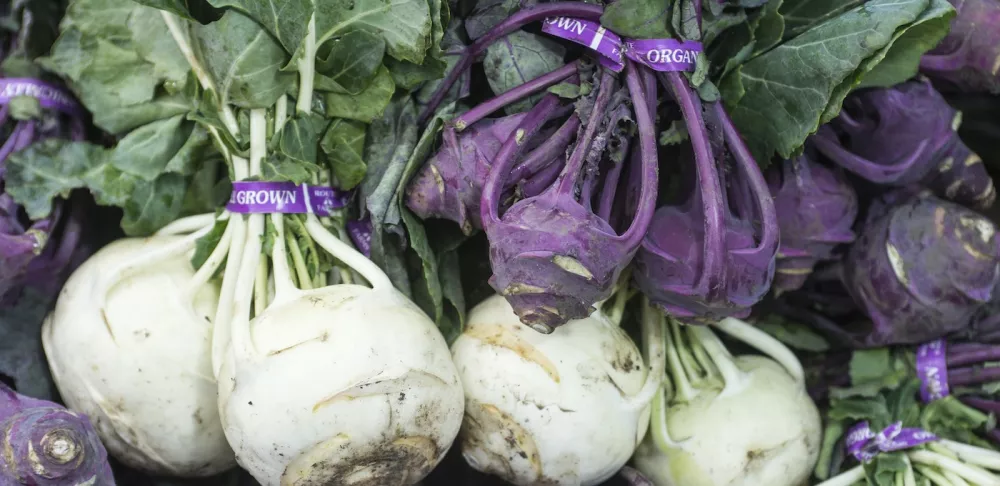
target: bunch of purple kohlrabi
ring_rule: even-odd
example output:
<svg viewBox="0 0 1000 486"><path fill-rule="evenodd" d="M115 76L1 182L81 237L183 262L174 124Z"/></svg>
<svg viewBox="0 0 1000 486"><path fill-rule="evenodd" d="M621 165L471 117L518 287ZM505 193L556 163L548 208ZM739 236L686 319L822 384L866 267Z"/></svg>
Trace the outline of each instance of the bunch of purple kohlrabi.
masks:
<svg viewBox="0 0 1000 486"><path fill-rule="evenodd" d="M655 85L645 69L628 61L624 71L626 89L620 89L616 74L598 67L592 79L595 88L584 102L566 106L556 95L547 94L524 115L492 156L484 150L483 162L469 161L469 169L441 170L441 164L424 168L433 176L458 173L473 174L487 167L488 176L482 186L479 204L481 222L490 243L491 286L509 301L522 322L540 332L549 333L567 321L590 316L596 303L610 297L621 272L631 262L654 213L657 183L656 145L652 101L647 97ZM603 10L600 6L578 2L556 2L529 7L516 12L466 48L453 71L440 86L420 118L426 121L455 81L490 44L528 24L553 16L568 16L597 21ZM581 72L571 65L487 101L453 120L450 125L459 133L498 109ZM612 218L624 167L641 175L628 189L639 194L631 214ZM407 200L416 207L416 192L448 193L449 182L432 182L418 176ZM537 145L533 144L548 122L568 116L552 136ZM452 209L452 219L461 222L476 204L464 202L464 209ZM638 147L632 147L627 128L633 117L638 128ZM509 204L511 187L523 183L515 198L525 196ZM449 132L445 132L446 146L461 147L461 141L448 142ZM478 188L470 187L468 194L473 197ZM462 156L454 156L447 163L452 164Z"/></svg>
<svg viewBox="0 0 1000 486"><path fill-rule="evenodd" d="M776 260L776 271L773 287L777 293L800 289L818 262L833 259L835 250L839 245L852 243L856 236L851 229L858 214L858 198L854 189L842 172L815 161L811 155L803 155L794 159L788 160L771 169L767 175L780 229L780 244Z"/></svg>
<svg viewBox="0 0 1000 486"><path fill-rule="evenodd" d="M720 102L709 103L704 107L697 93L680 73L659 73L661 83L669 90L679 106L689 134L694 161L696 182L693 192L682 205L661 207L657 212L637 256L633 276L638 287L660 308L684 322L693 323L713 322L726 317L745 317L770 288L774 273L779 234L774 204L763 176ZM727 175L734 176L728 183L723 178Z"/></svg>
<svg viewBox="0 0 1000 486"><path fill-rule="evenodd" d="M942 90L969 93L1000 93L1000 0L949 0L958 12L952 21L949 33L939 45L922 57L920 67L922 73L932 78Z"/></svg>
<svg viewBox="0 0 1000 486"><path fill-rule="evenodd" d="M561 68L523 84L480 105L447 124L442 134L442 146L422 167L409 184L406 193L406 204L418 217L447 219L458 223L467 235L481 228L480 209L482 186L501 147L523 120L526 114L520 113L499 118L482 118L503 106L558 83L578 79L580 62L573 62ZM539 147L528 145L529 155L513 169L505 182L504 191L508 193L517 186L523 196L536 196L539 190L551 184L563 168L565 147L569 144L580 125L580 118L574 114L551 137L541 136L536 138L546 139Z"/></svg>
<svg viewBox="0 0 1000 486"><path fill-rule="evenodd" d="M75 486L92 485L113 486L115 482L108 461L107 453L89 419L48 401L39 400L21 395L0 383L0 484L7 486Z"/></svg>
<svg viewBox="0 0 1000 486"><path fill-rule="evenodd" d="M85 128L82 110L69 94L55 85L42 80L22 77L10 77L11 73L3 72L0 81L5 94L12 93L16 96L6 96L0 107L0 136L4 137L0 150L0 306L12 301L24 285L32 285L47 293L52 293L58 290L71 268L82 260L81 236L83 232L83 211L80 207L62 202L57 203L47 218L34 221L26 220L22 209L4 190L5 162L10 155L27 147L37 141L49 138L83 139ZM30 8L48 9L44 2L38 6L10 4L2 8L8 19L16 19L20 30L1 30L0 46L3 50L1 62L7 61L9 56L28 56L33 55L20 44L30 37L25 30L42 29L42 20Z"/></svg>
<svg viewBox="0 0 1000 486"><path fill-rule="evenodd" d="M877 211L882 214L867 218L858 238L843 260L843 283L848 293L871 321L871 326L858 341L863 347L875 347L893 344L913 344L927 341L970 328L974 320L996 298L1000 275L1000 243L993 223L974 211L930 195L919 194Z"/></svg>
<svg viewBox="0 0 1000 486"><path fill-rule="evenodd" d="M854 94L846 100L839 116L810 139L811 144L832 161L863 178L877 184L896 186L921 185L934 191L938 196L977 208L990 208L996 196L995 187L980 158L967 147L957 134L960 116L925 78L906 82L890 88L867 89Z"/></svg>

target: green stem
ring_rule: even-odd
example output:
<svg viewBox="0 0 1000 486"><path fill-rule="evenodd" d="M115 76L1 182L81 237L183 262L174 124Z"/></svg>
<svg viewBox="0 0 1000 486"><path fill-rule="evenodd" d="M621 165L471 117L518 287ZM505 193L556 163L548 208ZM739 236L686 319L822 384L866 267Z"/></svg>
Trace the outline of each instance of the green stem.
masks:
<svg viewBox="0 0 1000 486"><path fill-rule="evenodd" d="M192 278L188 293L192 298L197 291L211 279L227 256L234 232L234 225L229 222L226 227L218 243L209 256Z"/></svg>
<svg viewBox="0 0 1000 486"><path fill-rule="evenodd" d="M913 465L908 456L902 455L903 460L906 466L903 476L904 480L904 486L916 486L916 478L914 472Z"/></svg>
<svg viewBox="0 0 1000 486"><path fill-rule="evenodd" d="M343 263L359 272L364 278L370 282L374 290L384 290L395 289L388 277L376 264L329 232L320 222L314 214L308 214L305 225L307 230L317 244Z"/></svg>
<svg viewBox="0 0 1000 486"><path fill-rule="evenodd" d="M685 331L688 327L675 321L674 331L678 354L688 378L694 387L699 388L704 388L707 380L708 382L711 378L707 370L702 370L690 349L690 340L686 335Z"/></svg>
<svg viewBox="0 0 1000 486"><path fill-rule="evenodd" d="M296 238L290 235L288 243L296 275L302 289L305 290L309 290L313 288L313 281L308 271L307 266L300 248L298 245Z"/></svg>
<svg viewBox="0 0 1000 486"><path fill-rule="evenodd" d="M945 478L955 486L970 486L969 483L953 472L949 470L942 470L941 472Z"/></svg>
<svg viewBox="0 0 1000 486"><path fill-rule="evenodd" d="M843 423L835 421L829 421L824 429L819 457L814 470L814 475L821 480L829 478L832 472L832 460L840 439L843 435L845 429Z"/></svg>
<svg viewBox="0 0 1000 486"><path fill-rule="evenodd" d="M699 366L704 371L706 386L723 386L719 371L706 351L703 344L698 339L690 340L689 345L691 352Z"/></svg>
<svg viewBox="0 0 1000 486"><path fill-rule="evenodd" d="M294 293L295 286L288 263L289 258L288 251L286 244L285 217L283 214L271 214L270 218L275 229L276 234L274 240L272 262L275 284L275 302L283 301Z"/></svg>

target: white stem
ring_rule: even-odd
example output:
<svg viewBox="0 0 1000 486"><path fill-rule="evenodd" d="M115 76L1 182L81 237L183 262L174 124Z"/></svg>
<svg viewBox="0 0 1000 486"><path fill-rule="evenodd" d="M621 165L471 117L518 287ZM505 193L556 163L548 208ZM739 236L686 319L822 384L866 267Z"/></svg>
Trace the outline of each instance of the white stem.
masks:
<svg viewBox="0 0 1000 486"><path fill-rule="evenodd" d="M970 486L969 483L964 480L959 476L953 472L946 469L941 471L945 478L955 486Z"/></svg>
<svg viewBox="0 0 1000 486"><path fill-rule="evenodd" d="M671 376L675 393L674 399L683 402L690 402L698 395L698 391L692 387L678 353L677 347L683 344L677 342L681 337L677 328L678 324L672 320L669 320L670 332L664 333L664 339L666 343L666 355L668 366L667 368Z"/></svg>
<svg viewBox="0 0 1000 486"><path fill-rule="evenodd" d="M936 486L953 486L951 482L940 472L929 466L922 464L918 464L913 467Z"/></svg>
<svg viewBox="0 0 1000 486"><path fill-rule="evenodd" d="M288 264L288 253L286 243L286 237L284 225L284 216L280 214L273 214L269 216L275 228L276 234L274 238L273 255L272 259L275 290L275 301L282 301L291 296L295 290L295 287Z"/></svg>
<svg viewBox="0 0 1000 486"><path fill-rule="evenodd" d="M258 262L257 271L254 284L253 308L254 316L258 316L262 314L268 305L268 292L267 290L269 270L268 263L266 258L260 258Z"/></svg>
<svg viewBox="0 0 1000 486"><path fill-rule="evenodd" d="M653 440L657 448L664 454L670 454L671 450L680 446L681 442L674 440L670 434L667 416L667 399L661 388L656 395L652 403L651 418L650 429L648 433L652 434Z"/></svg>
<svg viewBox="0 0 1000 486"><path fill-rule="evenodd" d="M741 320L733 318L726 318L715 324L718 328L733 337L759 350L773 359L783 366L794 379L804 385L805 375L801 364L789 348L766 332L760 330Z"/></svg>
<svg viewBox="0 0 1000 486"><path fill-rule="evenodd" d="M312 102L315 76L316 36L315 13L310 18L307 28L307 32L304 41L302 57L298 60L299 82L299 90L296 108L296 112L307 114L312 112Z"/></svg>
<svg viewBox="0 0 1000 486"><path fill-rule="evenodd" d="M933 466L943 469L948 469L965 479L981 486L1000 486L1000 477L989 473L967 465L958 460L953 459L941 454L926 450L915 450L908 453L909 456L914 462L927 464Z"/></svg>
<svg viewBox="0 0 1000 486"><path fill-rule="evenodd" d="M858 466L838 475L814 486L851 486L865 479L865 474L863 466Z"/></svg>
<svg viewBox="0 0 1000 486"><path fill-rule="evenodd" d="M233 225L231 221L227 225L218 243L209 256L192 278L189 288L189 292L193 295L200 288L208 282L217 270L226 257L230 248L233 232Z"/></svg>
<svg viewBox="0 0 1000 486"><path fill-rule="evenodd" d="M1000 470L1000 452L945 439L940 439L939 444L952 451L962 460L968 463L993 470Z"/></svg>
<svg viewBox="0 0 1000 486"><path fill-rule="evenodd" d="M214 375L218 377L225 358L231 339L232 322L235 310L235 300L236 286L240 278L241 263L248 238L248 226L246 218L242 215L234 215L229 224L233 231L221 290L219 303L215 317L212 344L212 362ZM247 178L249 174L249 162L241 157L233 156L232 160L235 179L240 180Z"/></svg>
<svg viewBox="0 0 1000 486"><path fill-rule="evenodd" d="M306 229L315 242L336 258L359 273L370 282L374 290L386 290L394 288L390 279L381 269L370 260L329 232L320 222L314 214L308 214L306 221Z"/></svg>
<svg viewBox="0 0 1000 486"><path fill-rule="evenodd" d="M749 382L747 374L738 368L731 355L717 335L706 326L688 326L689 330L701 343L717 368L724 381L724 388L720 393L720 397L738 393L746 388Z"/></svg>
<svg viewBox="0 0 1000 486"><path fill-rule="evenodd" d="M197 58L191 46L187 33L182 27L174 15L165 11L161 11L162 16L178 48L182 53L198 79L202 87L206 90L216 91L216 87L211 77ZM231 133L235 136L238 134L239 128L234 114L228 105L224 104L220 108L221 110L223 122Z"/></svg>
<svg viewBox="0 0 1000 486"><path fill-rule="evenodd" d="M665 372L666 359L664 347L664 335L665 317L649 303L644 296L644 307L642 313L642 327L643 341L647 349L648 371L642 388L634 395L626 400L626 408L634 410L644 409L660 390Z"/></svg>
<svg viewBox="0 0 1000 486"><path fill-rule="evenodd" d="M216 213L207 213L181 218L173 221L162 228L153 235L160 236L186 234L203 228L210 225L214 224L216 217Z"/></svg>
<svg viewBox="0 0 1000 486"><path fill-rule="evenodd" d="M906 464L906 468L903 475L903 480L904 486L916 486L916 478L913 470L913 466L908 456L904 455L902 457L905 464Z"/></svg>
<svg viewBox="0 0 1000 486"><path fill-rule="evenodd" d="M236 361L252 360L258 356L252 337L250 326L250 310L256 282L256 272L261 256L262 243L265 227L263 214L252 214L249 216L247 241L240 267L234 302L235 312L231 327L231 343ZM262 161L266 154L266 111L262 109L255 109L250 111L250 176L260 175Z"/></svg>
<svg viewBox="0 0 1000 486"><path fill-rule="evenodd" d="M282 130L287 120L288 102L287 95L282 95L278 100L275 106L274 132L279 134Z"/></svg>

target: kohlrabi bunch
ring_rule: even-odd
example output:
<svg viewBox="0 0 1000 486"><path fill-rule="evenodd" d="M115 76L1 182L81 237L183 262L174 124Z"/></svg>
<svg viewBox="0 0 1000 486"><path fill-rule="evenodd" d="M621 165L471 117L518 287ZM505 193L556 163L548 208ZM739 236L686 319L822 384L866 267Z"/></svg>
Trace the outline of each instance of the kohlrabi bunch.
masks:
<svg viewBox="0 0 1000 486"><path fill-rule="evenodd" d="M420 481L440 460L459 431L463 406L462 387L444 339L428 316L396 288L382 270L347 243L345 195L332 188L351 189L365 173L361 155L366 125L387 108L396 83L385 64L412 70L408 79L440 75L445 66L437 46L447 17L430 2L387 5L363 0L348 5L325 1L298 3L277 18L241 3L221 8L155 3L159 10L128 1L76 0L50 62L79 55L86 75L68 70L75 91L109 131L127 133L111 151L65 144L53 152L82 153L110 165L87 168L76 183L116 203L91 175L139 162L157 189L143 215L160 210L165 199L178 205L152 238L119 240L83 265L72 277L45 327L45 348L62 394L75 410L91 410L113 455L148 473L202 478L232 467L236 461L264 485L357 482L410 486ZM144 73L130 90L120 90L120 75L101 77L117 61ZM191 210L190 200L210 203L215 211L178 218ZM219 197L192 190L206 183L230 198L224 212ZM397 31L398 19L422 17L414 30ZM107 54L93 46L129 51L129 55ZM370 12L360 24L352 9ZM122 203L128 220L133 198ZM226 167L218 182L217 165Z"/></svg>
<svg viewBox="0 0 1000 486"><path fill-rule="evenodd" d="M776 260L776 272L773 285L776 292L781 292L800 289L818 262L834 259L837 246L853 242L855 238L852 228L858 213L858 198L853 187L842 172L815 161L812 155L803 155L797 158L785 161L768 172L767 176L780 230L780 245Z"/></svg>
<svg viewBox="0 0 1000 486"><path fill-rule="evenodd" d="M868 219L843 261L843 282L847 291L872 322L859 338L862 345L872 347L890 344L909 344L920 343L968 328L977 314L996 298L997 285L1000 281L1000 245L994 224L982 215L956 204L927 195L907 198L882 210L883 214Z"/></svg>
<svg viewBox="0 0 1000 486"><path fill-rule="evenodd" d="M630 290L621 288L612 300L607 313L599 309L586 318L574 320L548 334L539 333L522 324L509 303L499 295L488 298L470 311L466 328L451 348L466 394L466 415L459 441L463 457L474 469L498 476L509 483L525 486L539 484L600 485L623 466L647 431L650 402L660 385L664 366L662 317L647 304L640 319L648 367L636 346L619 325Z"/></svg>
<svg viewBox="0 0 1000 486"><path fill-rule="evenodd" d="M106 451L88 418L51 402L31 398L17 393L0 382L0 484L7 486L85 486L92 485L111 486L115 484Z"/></svg>
<svg viewBox="0 0 1000 486"><path fill-rule="evenodd" d="M686 163L692 157L694 164L693 190L682 204L664 206L657 210L636 259L635 281L640 289L658 306L671 315L686 322L712 322L728 316L746 317L751 309L768 291L774 274L779 232L774 203L763 176L726 112L721 102L702 103L698 93L680 73L660 73L660 78L678 104L690 139L690 156L681 157Z"/></svg>
<svg viewBox="0 0 1000 486"><path fill-rule="evenodd" d="M16 297L23 285L30 285L48 293L55 293L74 266L87 254L88 246L83 237L86 232L83 214L87 208L83 201L71 204L61 198L47 217L25 218L22 207L5 190L6 163L11 154L22 150L38 141L51 138L83 140L85 136L85 111L56 79L44 73L34 62L35 58L46 53L58 33L58 24L65 7L65 1L46 2L8 2L0 7L0 16L4 21L0 27L0 60L3 64L1 83L4 93L13 94L0 108L0 135L4 139L0 149L0 306Z"/></svg>
<svg viewBox="0 0 1000 486"><path fill-rule="evenodd" d="M733 357L710 326L688 326L671 319L666 334L667 378L662 391L654 399L649 433L632 458L635 466L659 486L713 486L737 484L780 486L798 486L805 483L820 452L821 426L819 412L806 391L802 366L791 351L769 335L737 319L727 318L715 323L715 327L763 352L767 356L745 355Z"/></svg>
<svg viewBox="0 0 1000 486"><path fill-rule="evenodd" d="M957 16L952 20L949 33L937 46L921 58L920 71L934 80L943 90L967 93L1000 93L1000 65L997 60L1000 56L1000 30L996 26L1000 19L1000 3L996 0L948 0L957 9Z"/></svg>
<svg viewBox="0 0 1000 486"><path fill-rule="evenodd" d="M978 208L990 208L996 196L995 187L979 156L972 152L959 137L957 131L961 121L961 114L953 109L926 79L916 79L888 88L865 89L853 94L845 101L841 114L811 138L812 145L833 162L863 178L877 184L893 186L921 185L931 189L941 197Z"/></svg>
<svg viewBox="0 0 1000 486"><path fill-rule="evenodd" d="M874 486L894 484L1000 485L1000 454L978 434L993 427L990 416L966 406L953 395L926 403L919 402L920 382L915 376L912 353L883 349L855 351L850 364L851 387L830 389L831 400L826 416L822 450L815 472L821 486L848 486L861 482ZM965 360L971 356L962 352L960 357Z"/></svg>
<svg viewBox="0 0 1000 486"><path fill-rule="evenodd" d="M481 162L457 153L445 159L435 158L410 188L409 200L414 207L444 196L451 208L437 211L469 227L474 225L465 214L476 205L467 201L477 190L474 174L482 174L489 168L479 202L481 223L490 242L490 260L494 275L489 284L509 301L522 322L545 334L570 320L587 318L594 310L594 304L609 297L622 270L629 264L652 218L657 186L656 144L654 130L655 85L645 68L628 61L621 75L601 65L586 80L579 60L492 98L452 120L445 134L445 149L462 145L451 138L498 110L562 81L578 85L586 83L592 88L571 105L552 93L546 94L527 111L494 154L484 151ZM425 120L465 69L491 44L533 22L558 15L597 21L603 10L600 6L579 2L556 2L527 7L513 14L468 46L423 113ZM624 167L642 175L627 189L638 194L638 203L621 225L611 217ZM559 127L547 140L537 138L551 121ZM463 184L466 197L447 196ZM631 144L633 125L638 126L638 143ZM525 196L509 204L509 193L516 185L515 197Z"/></svg>

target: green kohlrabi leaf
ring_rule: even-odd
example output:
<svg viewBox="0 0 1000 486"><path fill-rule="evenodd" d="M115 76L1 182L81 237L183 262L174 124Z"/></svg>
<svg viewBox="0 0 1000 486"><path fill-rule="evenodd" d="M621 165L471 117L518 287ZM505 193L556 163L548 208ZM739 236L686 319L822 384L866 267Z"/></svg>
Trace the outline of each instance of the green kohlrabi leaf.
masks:
<svg viewBox="0 0 1000 486"><path fill-rule="evenodd" d="M674 37L669 28L671 9L671 2L666 2L662 0L619 0L606 7L601 19L601 24L610 30L620 35L632 38L645 39L667 38Z"/></svg>
<svg viewBox="0 0 1000 486"><path fill-rule="evenodd" d="M369 86L364 91L357 95L348 95L330 92L324 94L326 105L326 116L333 118L344 118L369 123L381 116L392 98L395 91L395 85L388 69L382 66Z"/></svg>
<svg viewBox="0 0 1000 486"><path fill-rule="evenodd" d="M384 39L387 53L394 58L419 64L423 62L427 51L432 43L432 16L428 0L316 0L316 18L317 40L318 45L333 37L350 31L361 30L372 32Z"/></svg>
<svg viewBox="0 0 1000 486"><path fill-rule="evenodd" d="M297 52L305 39L309 22L314 10L312 0L208 0L214 7L233 7L245 13L262 26L276 38L288 53L292 54ZM321 2L337 4L337 8L346 9L346 2L339 0L332 1L317 0Z"/></svg>
<svg viewBox="0 0 1000 486"><path fill-rule="evenodd" d="M949 31L950 23L957 12L947 0L932 0L930 5L910 28L898 31L885 58L863 77L859 87L888 87L904 82L917 74L920 59L923 54L938 45Z"/></svg>
<svg viewBox="0 0 1000 486"><path fill-rule="evenodd" d="M408 295L413 295L406 269L404 250L406 246L397 192L408 161L417 142L419 134L416 122L417 113L411 97L401 95L393 99L382 115L370 125L364 153L368 168L360 187L360 195L364 205L364 212L370 214L373 229L371 241L371 259L384 269L398 290Z"/></svg>
<svg viewBox="0 0 1000 486"><path fill-rule="evenodd" d="M784 319L776 315L772 315L756 322L756 327L766 332L787 345L796 349L811 352L823 352L829 349L829 343L821 336L813 331L806 325ZM682 140L687 138L686 130L682 132L678 129L684 125L676 124L671 126L672 131L661 134L660 141L661 145L673 143L680 143L678 139Z"/></svg>
<svg viewBox="0 0 1000 486"><path fill-rule="evenodd" d="M120 207L125 211L121 224L128 235L147 235L178 218L181 214L189 179L177 173L164 173L152 181L147 181L134 173L120 170L113 165L111 151L102 147L84 142L72 142L50 138L10 157L6 177L8 194L25 207L30 217L37 219L45 217L51 210L53 198L66 197L74 189L82 188L90 190L99 204Z"/></svg>
<svg viewBox="0 0 1000 486"><path fill-rule="evenodd" d="M382 65L385 49L385 42L383 38L367 31L361 30L355 30L333 37L322 45L319 49L316 67L317 72L323 74L339 89L334 91L344 94L357 95L367 88Z"/></svg>
<svg viewBox="0 0 1000 486"><path fill-rule="evenodd" d="M236 11L228 11L219 21L206 25L195 24L192 30L193 36L198 42L207 69L215 81L221 100L243 108L269 108L296 82L295 73L282 72L281 68L288 62L289 56L259 24L247 16Z"/></svg>
<svg viewBox="0 0 1000 486"><path fill-rule="evenodd" d="M300 115L286 122L279 139L279 148L281 153L290 159L311 164L316 164L319 139L323 127L319 126L325 121L320 116L309 114L304 116Z"/></svg>
<svg viewBox="0 0 1000 486"><path fill-rule="evenodd" d="M873 0L819 24L800 35L752 59L727 75L721 86L730 114L759 164L766 166L774 154L787 159L799 152L806 138L839 112L843 99L862 77L883 59L900 29L909 29L932 5L931 0Z"/></svg>
<svg viewBox="0 0 1000 486"><path fill-rule="evenodd" d="M183 94L190 68L174 42L158 10L135 3L131 0L76 0L69 9L63 23L62 31L49 56L37 60L44 68L64 77L70 87L91 113L97 126L113 134L122 134L147 123L189 112L195 107L194 102Z"/></svg>
<svg viewBox="0 0 1000 486"><path fill-rule="evenodd" d="M138 3L142 4L165 11L189 20L197 21L203 23L208 23L217 20L222 16L222 12L218 9L209 4L207 0L133 0Z"/></svg>
<svg viewBox="0 0 1000 486"><path fill-rule="evenodd" d="M499 95L526 82L548 73L562 66L565 51L562 46L549 39L533 34L521 31L516 31L488 47L483 63L484 69L490 86L495 94ZM527 110L540 95L511 104L506 107L507 113L515 113Z"/></svg>
<svg viewBox="0 0 1000 486"><path fill-rule="evenodd" d="M320 147L334 175L334 184L341 189L352 189L363 180L366 170L366 165L362 156L364 151L367 127L359 122L343 119L335 119L330 124L320 142Z"/></svg>
<svg viewBox="0 0 1000 486"><path fill-rule="evenodd" d="M286 181L300 184L312 181L314 174L321 170L320 166L313 164L304 162L300 160L295 160L275 154L271 154L262 163L261 179L269 181Z"/></svg>

